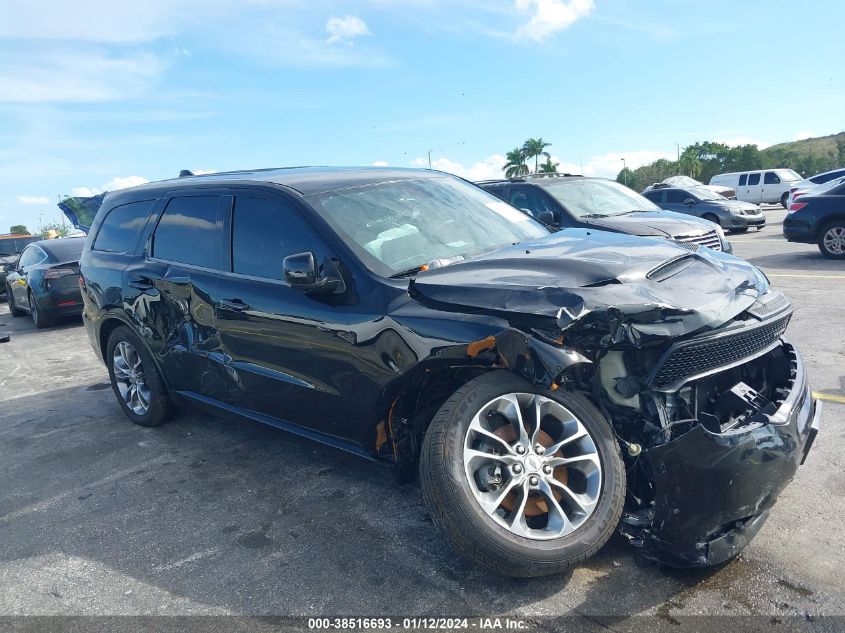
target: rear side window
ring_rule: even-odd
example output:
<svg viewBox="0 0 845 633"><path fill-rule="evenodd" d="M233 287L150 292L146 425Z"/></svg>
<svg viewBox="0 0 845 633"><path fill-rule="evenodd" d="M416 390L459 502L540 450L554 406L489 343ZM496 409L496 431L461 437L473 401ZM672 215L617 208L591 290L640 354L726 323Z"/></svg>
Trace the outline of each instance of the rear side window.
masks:
<svg viewBox="0 0 845 633"><path fill-rule="evenodd" d="M845 170L840 170L821 175L808 179L812 182L816 184L823 184L841 176L845 175Z"/></svg>
<svg viewBox="0 0 845 633"><path fill-rule="evenodd" d="M747 182L747 176L746 174L742 174L739 179L739 186L746 186Z"/></svg>
<svg viewBox="0 0 845 633"><path fill-rule="evenodd" d="M773 172L766 172L764 176L764 184L780 184L781 180L778 175Z"/></svg>
<svg viewBox="0 0 845 633"><path fill-rule="evenodd" d="M125 253L134 247L140 233L146 225L148 216L155 201L141 201L118 206L109 211L102 223L96 237L92 249L99 251L118 253Z"/></svg>
<svg viewBox="0 0 845 633"><path fill-rule="evenodd" d="M32 246L24 250L21 256L18 264L20 268L25 268L37 264L46 259L46 255L40 248Z"/></svg>
<svg viewBox="0 0 845 633"><path fill-rule="evenodd" d="M213 269L221 269L222 241L222 224L218 219L218 196L191 196L189 197L175 197L170 200L156 228L153 239L152 254L156 258Z"/></svg>
<svg viewBox="0 0 845 633"><path fill-rule="evenodd" d="M749 186L754 185L758 185L760 182L760 176L759 172L754 174L749 174L748 177L748 184Z"/></svg>
<svg viewBox="0 0 845 633"><path fill-rule="evenodd" d="M306 222L295 207L281 200L275 201L257 197L237 196L234 204L232 230L232 260L233 272L246 275L276 280L283 280L283 260L286 256L307 251L317 251L321 241L315 232Z"/></svg>

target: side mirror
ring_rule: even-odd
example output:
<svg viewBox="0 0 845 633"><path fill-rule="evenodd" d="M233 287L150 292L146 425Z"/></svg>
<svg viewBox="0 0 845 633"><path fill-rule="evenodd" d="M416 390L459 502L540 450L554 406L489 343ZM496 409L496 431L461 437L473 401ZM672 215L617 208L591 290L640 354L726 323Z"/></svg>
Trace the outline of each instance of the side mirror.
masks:
<svg viewBox="0 0 845 633"><path fill-rule="evenodd" d="M345 289L345 285L333 266L330 274L320 276L314 253L310 251L287 256L283 260L284 278L291 287L313 294L326 294Z"/></svg>
<svg viewBox="0 0 845 633"><path fill-rule="evenodd" d="M684 200L684 204L691 205L695 204L695 200L691 198L688 198Z"/></svg>
<svg viewBox="0 0 845 633"><path fill-rule="evenodd" d="M519 207L520 211L531 217L534 217L534 214L530 209L522 207Z"/></svg>
<svg viewBox="0 0 845 633"><path fill-rule="evenodd" d="M547 225L551 226L555 226L554 214L548 210L544 210L539 213L536 219L540 222Z"/></svg>

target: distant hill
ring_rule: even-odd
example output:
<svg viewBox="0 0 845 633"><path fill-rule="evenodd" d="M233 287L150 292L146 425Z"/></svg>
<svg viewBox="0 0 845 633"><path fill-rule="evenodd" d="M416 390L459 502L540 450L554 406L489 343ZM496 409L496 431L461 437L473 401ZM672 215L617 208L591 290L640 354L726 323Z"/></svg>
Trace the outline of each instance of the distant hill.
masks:
<svg viewBox="0 0 845 633"><path fill-rule="evenodd" d="M845 165L845 131L836 134L777 144L760 151L764 167L789 167L801 172L808 176Z"/></svg>

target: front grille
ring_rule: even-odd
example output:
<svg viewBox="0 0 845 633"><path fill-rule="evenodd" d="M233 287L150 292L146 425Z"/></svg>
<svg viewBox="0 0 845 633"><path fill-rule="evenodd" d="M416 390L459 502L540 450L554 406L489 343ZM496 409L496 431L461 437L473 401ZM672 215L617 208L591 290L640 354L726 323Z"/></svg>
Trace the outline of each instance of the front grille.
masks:
<svg viewBox="0 0 845 633"><path fill-rule="evenodd" d="M670 390L679 386L691 378L710 373L717 369L732 366L758 355L777 342L786 329L791 316L791 312L781 317L728 333L712 334L678 343L670 348L659 361L649 381L654 388L660 390Z"/></svg>
<svg viewBox="0 0 845 633"><path fill-rule="evenodd" d="M682 245L691 244L696 244L700 246L705 246L715 250L722 251L722 246L720 238L716 230L715 229L704 234L692 235L682 235L673 237L674 240Z"/></svg>

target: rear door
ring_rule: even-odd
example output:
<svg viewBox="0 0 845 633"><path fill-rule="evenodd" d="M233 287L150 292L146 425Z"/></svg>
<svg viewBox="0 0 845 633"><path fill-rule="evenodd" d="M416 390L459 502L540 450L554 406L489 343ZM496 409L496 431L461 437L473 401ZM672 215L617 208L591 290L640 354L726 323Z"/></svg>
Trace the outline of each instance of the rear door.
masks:
<svg viewBox="0 0 845 633"><path fill-rule="evenodd" d="M351 438L351 425L343 418L351 406L343 399L358 376L355 342L348 334L348 310L337 295L311 296L289 285L284 279L283 260L287 256L311 251L319 265L337 257L293 200L280 194L248 189L234 190L231 211L231 269L221 276L217 317L222 349L231 367L215 397L235 406L335 436Z"/></svg>
<svg viewBox="0 0 845 633"><path fill-rule="evenodd" d="M208 376L217 374L222 364L214 305L216 300L219 273L226 265L223 241L222 194L212 191L181 192L164 197L159 204L157 221L145 247L145 257L136 259L126 269L125 302L130 305L135 319L162 366L173 390L203 393L207 391Z"/></svg>

